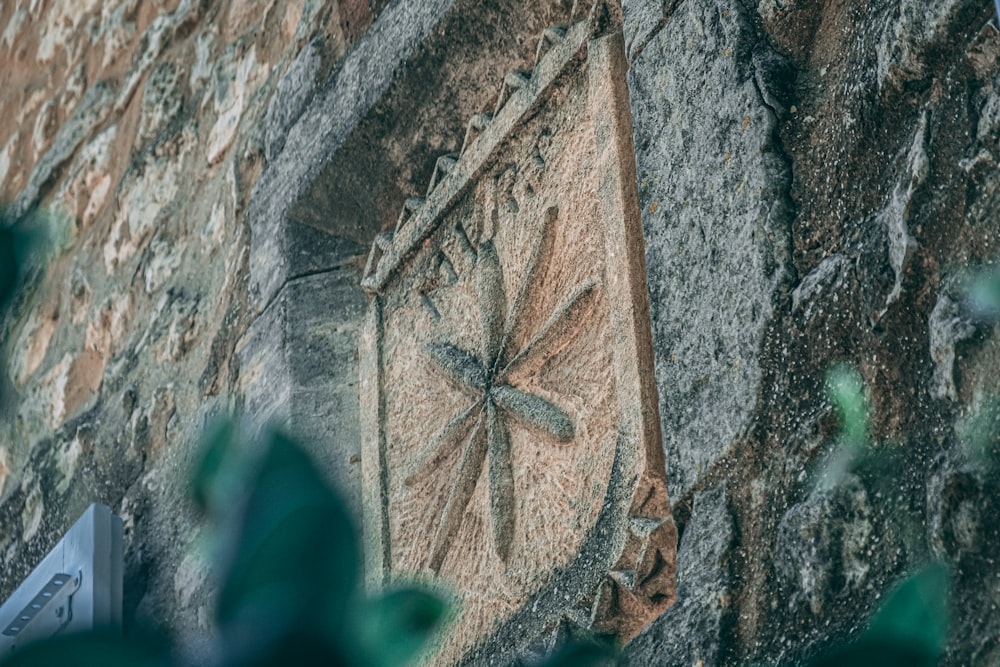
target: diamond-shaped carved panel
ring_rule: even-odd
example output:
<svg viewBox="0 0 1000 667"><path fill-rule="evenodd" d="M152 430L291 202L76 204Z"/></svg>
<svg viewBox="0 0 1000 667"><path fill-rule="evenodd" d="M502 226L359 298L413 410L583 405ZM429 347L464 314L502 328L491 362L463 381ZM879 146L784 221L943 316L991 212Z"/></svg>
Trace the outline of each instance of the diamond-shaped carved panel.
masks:
<svg viewBox="0 0 1000 667"><path fill-rule="evenodd" d="M676 530L669 514L655 394L643 253L620 28L606 16L593 16L571 27L550 29L541 37L535 70L507 75L495 113L472 118L461 155L440 158L426 196L408 201L395 232L376 241L363 284L374 295L362 346L363 462L369 577L378 583L416 575L441 581L455 592L462 605L435 661L452 664L489 641L524 647L533 638L519 628L549 628L566 619L629 639L673 601Z"/></svg>

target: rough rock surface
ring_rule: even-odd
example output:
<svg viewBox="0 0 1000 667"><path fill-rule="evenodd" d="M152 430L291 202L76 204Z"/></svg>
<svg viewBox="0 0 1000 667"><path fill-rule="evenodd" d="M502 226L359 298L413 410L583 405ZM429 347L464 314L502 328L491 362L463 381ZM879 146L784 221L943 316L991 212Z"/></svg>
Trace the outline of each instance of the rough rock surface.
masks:
<svg viewBox="0 0 1000 667"><path fill-rule="evenodd" d="M671 494L676 497L688 492L701 475L709 471L748 424L760 390L762 338L787 278L790 255L789 166L777 142L775 110L768 105L758 83L754 52L769 48L757 36L748 13L735 3L682 3L631 64L630 79L640 195L647 248L648 283L651 296L656 369Z"/></svg>
<svg viewBox="0 0 1000 667"><path fill-rule="evenodd" d="M661 665L720 665L731 661L734 647L727 635L732 624L733 602L733 581L730 571L737 535L723 484L696 494L687 528L680 542L678 553L678 592L675 604L627 647L623 663L635 667Z"/></svg>
<svg viewBox="0 0 1000 667"><path fill-rule="evenodd" d="M351 2L320 4L296 2L123 2L5 2L0 8L0 193L17 217L41 206L53 227L48 268L3 323L3 347L8 369L0 427L0 596L8 594L90 502L105 502L124 518L126 553L125 615L128 624L146 621L169 624L184 637L205 631L211 614L207 568L194 550L201 531L187 497L189 470L203 424L217 413L238 410L255 395L243 388L237 344L257 315L248 302L250 233L243 216L264 159L265 116L279 80L304 48L328 71L365 32L385 3ZM308 290L310 298L297 301L287 350L299 352L272 381L299 379L290 414L308 437L340 433L339 444L357 443L354 337L348 321L357 315L356 267L350 261L359 249L307 230L289 248L300 256L303 274L340 267L339 273L313 275L287 291ZM319 445L332 476L351 469L350 455ZM323 353L341 372L317 377ZM305 104L298 84L287 102ZM322 317L308 326L304 308Z"/></svg>
<svg viewBox="0 0 1000 667"><path fill-rule="evenodd" d="M852 636L895 579L928 559L944 560L953 570L953 620L946 666L991 665L1000 660L996 439L982 425L996 424L1000 351L997 325L967 311L960 276L995 262L1000 250L1000 35L991 3L978 1L623 0L623 11L659 393L671 497L681 533L680 601L625 651L632 663L766 664L802 657L825 641ZM0 338L6 362L0 428L0 596L7 594L91 501L108 503L126 522L126 623L155 618L187 637L207 628L212 587L192 546L203 538L184 497L187 472L204 420L229 408L277 417L317 438L331 477L350 486L356 437L355 340L362 307L356 284L370 239L393 224L403 200L425 187L438 154L456 150L469 115L487 109L506 70L529 67L540 29L563 20L573 2L438 0L109 1L11 0L0 4L0 195L20 215L42 207L56 225L51 259L2 323ZM836 418L823 390L826 370L843 361L857 367L867 384L871 438L892 466L856 469L836 488L817 488L815 475L836 445Z"/></svg>
<svg viewBox="0 0 1000 667"><path fill-rule="evenodd" d="M352 506L360 512L360 435L358 409L358 365L356 355L346 353L356 346L367 300L357 283L356 270L352 267L332 267L326 270L289 281L275 299L248 329L237 350L241 365L241 389L246 413L253 415L258 424L274 423L301 437L312 446L314 457L330 471L335 482L349 493Z"/></svg>

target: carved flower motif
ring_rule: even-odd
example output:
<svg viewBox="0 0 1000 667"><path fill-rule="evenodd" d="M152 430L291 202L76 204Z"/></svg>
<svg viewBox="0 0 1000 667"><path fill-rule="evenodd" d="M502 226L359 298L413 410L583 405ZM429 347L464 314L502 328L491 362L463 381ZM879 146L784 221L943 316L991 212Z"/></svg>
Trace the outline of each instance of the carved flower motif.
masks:
<svg viewBox="0 0 1000 667"><path fill-rule="evenodd" d="M575 436L575 423L564 410L544 398L516 387L509 380L512 371L524 362L548 348L547 341L573 331L578 327L596 293L596 282L591 280L576 288L567 299L520 349L511 349L512 334L523 311L531 282L538 272L539 262L550 247L554 215L554 209L546 219L513 303L509 309L500 261L493 240L483 241L479 247L475 267L475 288L480 307L482 336L480 350L470 351L448 343L429 343L425 349L436 364L457 384L471 390L478 398L458 414L434 437L414 476L431 467L456 447L463 447L456 476L452 483L434 539L428 566L433 572L438 572L456 534L487 459L492 533L498 554L505 563L509 557L515 522L514 482L509 420L533 429L560 443L570 442Z"/></svg>

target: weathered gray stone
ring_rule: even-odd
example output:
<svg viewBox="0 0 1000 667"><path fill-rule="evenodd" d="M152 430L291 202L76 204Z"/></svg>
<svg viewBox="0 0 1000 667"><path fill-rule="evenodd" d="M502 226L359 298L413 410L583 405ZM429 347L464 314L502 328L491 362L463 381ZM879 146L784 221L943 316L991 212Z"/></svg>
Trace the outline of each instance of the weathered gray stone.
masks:
<svg viewBox="0 0 1000 667"><path fill-rule="evenodd" d="M360 513L360 430L357 383L358 375L356 345L368 300L358 285L357 269L351 268L334 268L289 281L265 311L250 326L239 345L245 403L244 410L258 428L269 423L281 426L308 442L317 459L333 478Z"/></svg>
<svg viewBox="0 0 1000 667"><path fill-rule="evenodd" d="M450 6L454 0L434 0L420 5L397 1L386 9L359 44L344 60L323 93L317 95L288 133L283 150L268 166L255 187L249 214L253 232L251 258L251 289L259 304L268 303L293 271L282 234L288 209L318 175L320 170L387 88L394 73L413 52Z"/></svg>
<svg viewBox="0 0 1000 667"><path fill-rule="evenodd" d="M990 503L984 493L984 480L973 465L960 461L953 451L939 455L927 485L928 522L931 552L934 556L943 561L958 561L967 555L981 552L989 542L983 539L982 531L989 528Z"/></svg>
<svg viewBox="0 0 1000 667"><path fill-rule="evenodd" d="M969 454L960 445L940 454L932 464L927 486L927 527L931 556L952 566L951 608L963 610L977 610L974 614L958 612L952 626L949 661L956 665L994 665L1000 654L995 639L1000 623L1000 582L995 574L997 547L1000 543L1000 525L996 520L1000 507L1000 478L997 467L996 434L994 429L992 451L984 458L981 452ZM979 418L985 410L993 410L990 427L997 427L996 402L988 406L978 406Z"/></svg>
<svg viewBox="0 0 1000 667"><path fill-rule="evenodd" d="M284 230L285 245L289 260L294 268L290 273L291 279L351 264L360 265L368 250L350 239L342 238L308 225L291 221Z"/></svg>
<svg viewBox="0 0 1000 667"><path fill-rule="evenodd" d="M43 194L42 190L50 180L54 172L66 162L106 117L111 108L114 92L110 83L101 81L90 88L71 117L57 132L50 147L33 168L27 184L11 205L11 218L16 220L27 213L38 201Z"/></svg>
<svg viewBox="0 0 1000 667"><path fill-rule="evenodd" d="M774 139L776 116L763 100L755 82L751 52L760 47L748 17L739 3L682 3L633 64L629 73L653 323L656 369L670 492L675 500L685 494L735 440L746 425L757 397L761 374L760 357L764 331L786 279L790 239L788 198L789 168Z"/></svg>
<svg viewBox="0 0 1000 667"><path fill-rule="evenodd" d="M905 167L887 205L876 216L876 222L885 227L888 244L888 253L889 261L895 276L895 283L886 298L886 307L897 301L901 293L904 273L909 267L917 247L917 241L911 234L909 227L913 213L911 204L914 195L927 178L929 171L929 164L926 149L928 138L928 114L927 110L921 116L913 141L905 157Z"/></svg>
<svg viewBox="0 0 1000 667"><path fill-rule="evenodd" d="M795 311L802 310L805 318L808 319L811 315L815 305L828 290L835 289L842 284L846 261L843 255L835 254L826 258L811 272L806 276L792 292L792 306Z"/></svg>
<svg viewBox="0 0 1000 667"><path fill-rule="evenodd" d="M953 293L945 287L940 293L928 320L928 328L930 355L934 365L934 373L931 382L931 394L937 398L945 398L955 401L958 397L955 382L954 368L956 355L956 345L974 336L976 327L967 314L962 312L960 296Z"/></svg>
<svg viewBox="0 0 1000 667"><path fill-rule="evenodd" d="M818 617L829 615L831 606L837 599L856 594L868 583L870 570L878 560L875 555L883 541L878 533L873 509L867 491L856 476L847 474L839 485L828 489L818 489L807 499L788 510L778 528L774 550L774 565L782 592L784 611L791 618L808 612Z"/></svg>
<svg viewBox="0 0 1000 667"><path fill-rule="evenodd" d="M315 23L320 10L323 5L322 0L306 0L302 12L296 31L296 39L299 40L312 32L316 29Z"/></svg>
<svg viewBox="0 0 1000 667"><path fill-rule="evenodd" d="M926 77L928 68L927 57L932 47L957 31L963 21L967 21L976 13L982 16L985 7L970 0L947 0L936 3L925 3L918 0L903 0L898 3L898 10L888 17L876 48L879 88L887 85L900 86L907 81Z"/></svg>
<svg viewBox="0 0 1000 667"><path fill-rule="evenodd" d="M178 86L182 79L183 73L174 62L162 62L153 67L148 77L141 101L139 125L137 132L137 140L140 144L152 138L178 115L183 105L184 97Z"/></svg>
<svg viewBox="0 0 1000 667"><path fill-rule="evenodd" d="M734 639L731 635L734 606L734 591L731 570L736 542L735 526L725 487L721 485L695 494L691 516L681 539L678 554L678 581L677 602L642 634L635 638L624 650L622 665L638 667L693 665L708 667L731 664Z"/></svg>
<svg viewBox="0 0 1000 667"><path fill-rule="evenodd" d="M115 104L116 110L122 110L130 101L139 84L178 31L199 17L201 6L192 0L181 0L173 12L157 16L141 38L141 49L136 52Z"/></svg>
<svg viewBox="0 0 1000 667"><path fill-rule="evenodd" d="M663 25L670 11L678 4L677 0L623 0L622 7L623 30L625 41L626 56L631 61L638 55L652 37Z"/></svg>
<svg viewBox="0 0 1000 667"><path fill-rule="evenodd" d="M291 63L277 86L268 105L265 120L265 156L268 161L274 160L283 148L287 132L302 113L314 90L321 61L321 41L316 40L305 45Z"/></svg>

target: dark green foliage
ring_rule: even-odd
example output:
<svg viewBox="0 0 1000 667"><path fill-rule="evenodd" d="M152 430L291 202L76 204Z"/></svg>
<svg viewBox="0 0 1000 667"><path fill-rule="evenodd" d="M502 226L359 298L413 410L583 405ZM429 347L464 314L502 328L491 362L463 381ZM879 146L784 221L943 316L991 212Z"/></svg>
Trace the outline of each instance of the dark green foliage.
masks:
<svg viewBox="0 0 1000 667"><path fill-rule="evenodd" d="M946 566L932 563L915 572L890 591L871 619L866 630L853 641L834 644L803 664L807 667L862 666L935 666L944 654L948 636L949 575ZM840 416L841 428L837 443L822 468L815 485L818 492L825 492L842 483L847 474L857 475L887 504L886 515L901 528L914 521L897 496L905 465L903 448L874 443L870 440L868 407L863 380L857 370L846 364L832 368L827 377L828 398Z"/></svg>
<svg viewBox="0 0 1000 667"><path fill-rule="evenodd" d="M301 447L287 436L272 431L259 446L246 446L233 423L221 423L209 432L194 480L194 498L216 524L221 540L221 585L215 614L225 665L350 665L384 667L407 664L423 650L447 617L447 605L438 597L420 588L396 588L370 600L360 594L360 551L354 527L341 499L335 494Z"/></svg>
<svg viewBox="0 0 1000 667"><path fill-rule="evenodd" d="M367 601L361 608L359 613L352 616L350 625L355 629L360 651L359 655L364 656L363 663L375 667L385 667L406 664L421 652L429 634L433 633L448 612L448 607L442 598L428 592L411 588L390 590L380 598Z"/></svg>
<svg viewBox="0 0 1000 667"><path fill-rule="evenodd" d="M868 406L864 391L863 379L858 371L849 365L841 364L830 370L827 376L828 394L840 417L841 423L841 440L852 447L860 448L868 444Z"/></svg>
<svg viewBox="0 0 1000 667"><path fill-rule="evenodd" d="M193 473L192 486L192 496L199 509L203 512L208 512L218 515L223 513L233 495L238 493L241 486L241 476L240 467L235 459L235 440L237 436L236 422L228 419L219 419L206 430L202 440L201 455Z"/></svg>
<svg viewBox="0 0 1000 667"><path fill-rule="evenodd" d="M33 267L37 269L41 268L45 250L48 245L46 241L48 235L47 218L37 215L30 217L15 224L9 217L7 208L0 204L0 332L5 328L4 319L12 305L22 298L28 275ZM7 398L4 391L7 379L0 375L0 408ZM6 361L0 348L0 369L6 374Z"/></svg>
<svg viewBox="0 0 1000 667"><path fill-rule="evenodd" d="M894 588L872 618L867 635L888 643L894 642L900 646L909 646L936 660L943 654L947 644L948 626L949 572L942 564L931 564L917 571Z"/></svg>
<svg viewBox="0 0 1000 667"><path fill-rule="evenodd" d="M841 423L840 436L836 445L823 463L815 483L818 490L831 489L841 484L847 474L855 472L870 453L868 430L869 417L867 400L864 393L864 383L857 370L846 364L841 364L830 370L826 379L827 395L838 414Z"/></svg>
<svg viewBox="0 0 1000 667"><path fill-rule="evenodd" d="M4 667L89 667L169 667L170 655L166 646L156 639L136 638L125 639L117 635L95 633L54 638L50 640L33 644L18 651L2 663Z"/></svg>
<svg viewBox="0 0 1000 667"><path fill-rule="evenodd" d="M39 265L43 258L48 234L47 218L39 215L32 216L16 223L8 218L6 209L0 206L0 316L4 313L21 288L30 268Z"/></svg>
<svg viewBox="0 0 1000 667"><path fill-rule="evenodd" d="M6 305L12 296L19 272L19 266L18 255L15 249L16 238L14 230L9 228L0 228L0 310Z"/></svg>
<svg viewBox="0 0 1000 667"><path fill-rule="evenodd" d="M283 665L344 665L350 667L393 667L410 663L442 627L449 608L440 597L417 587L398 587L370 599L360 590L360 550L355 530L344 505L297 442L278 432L269 432L260 443L249 444L239 437L239 429L233 422L220 422L205 435L203 454L193 474L194 500L212 523L219 559L220 588L216 605L217 649L212 664L228 667L263 667ZM134 665L138 667L179 664L166 648L152 649L131 639L97 634L55 638L24 648L2 665Z"/></svg>
<svg viewBox="0 0 1000 667"><path fill-rule="evenodd" d="M1000 270L984 270L973 274L966 291L966 306L972 315L985 321L995 321L1000 318Z"/></svg>
<svg viewBox="0 0 1000 667"><path fill-rule="evenodd" d="M961 432L965 452L971 462L983 469L996 473L1000 462L1000 398L994 396L988 398ZM994 325L1000 318L1000 270L995 269L976 271L969 281L965 293L965 308L975 318L988 325ZM1000 0L996 1L1000 9Z"/></svg>
<svg viewBox="0 0 1000 667"><path fill-rule="evenodd" d="M224 645L238 664L270 664L257 659L275 646L283 646L287 637L294 637L297 645L308 645L329 660L341 652L336 648L345 638L343 631L358 580L359 556L354 531L342 502L335 496L303 451L289 439L277 433L271 435L258 465L251 476L245 499L232 498L242 507L237 526L226 532L233 540L224 550L223 581L217 603L216 619Z"/></svg>
<svg viewBox="0 0 1000 667"><path fill-rule="evenodd" d="M977 413L961 431L962 443L964 447L964 451L970 462L985 470L995 473L1000 466L1000 408L1000 398L994 396L986 400Z"/></svg>
<svg viewBox="0 0 1000 667"><path fill-rule="evenodd" d="M361 561L357 533L343 503L299 444L278 431L269 432L259 443L247 443L235 421L224 420L207 430L191 483L194 500L212 526L221 577L215 617L217 636L215 656L208 664L220 667L334 666L357 667L396 667L414 662L442 628L449 614L449 604L439 594L414 586L395 586L374 597L363 594L360 578ZM167 645L97 633L49 639L26 647L0 663L4 667L91 665L106 667L166 667L181 664ZM613 665L613 650L591 642L568 645L548 663L548 667Z"/></svg>
<svg viewBox="0 0 1000 667"><path fill-rule="evenodd" d="M609 644L593 641L578 641L567 644L559 649L544 663L543 667L607 667L617 664L617 651Z"/></svg>
<svg viewBox="0 0 1000 667"><path fill-rule="evenodd" d="M938 664L947 644L949 574L943 565L928 565L905 579L890 592L881 606L873 615L867 628L856 641L833 645L805 663L805 667L931 667Z"/></svg>
<svg viewBox="0 0 1000 667"><path fill-rule="evenodd" d="M870 638L863 638L857 642L831 649L808 663L808 667L932 667L937 664L937 659L929 656L918 648L891 642L884 642Z"/></svg>

